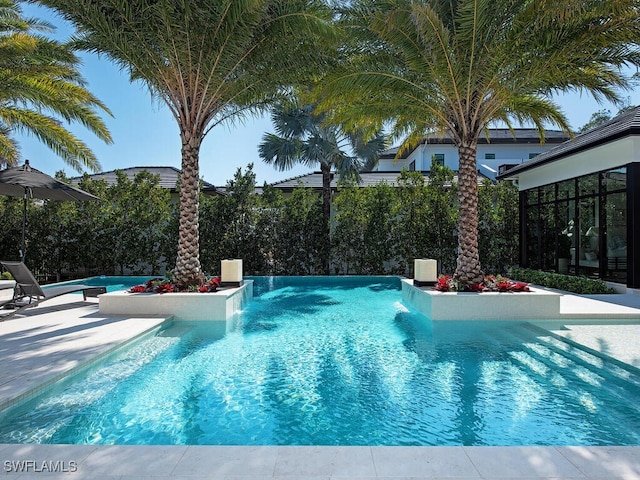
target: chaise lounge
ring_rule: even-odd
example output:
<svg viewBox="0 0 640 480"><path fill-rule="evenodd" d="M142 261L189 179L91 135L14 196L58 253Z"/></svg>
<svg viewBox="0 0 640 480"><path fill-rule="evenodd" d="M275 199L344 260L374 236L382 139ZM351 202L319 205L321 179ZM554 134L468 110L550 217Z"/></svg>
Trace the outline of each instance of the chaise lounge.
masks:
<svg viewBox="0 0 640 480"><path fill-rule="evenodd" d="M102 293L106 293L106 287L102 286L93 286L78 284L63 285L56 287L48 287L43 289L39 284L31 272L23 262L7 261L1 261L0 263L4 269L11 273L16 283L14 289L13 298L2 304L2 308L14 308L14 311L6 315L0 317L0 321L5 320L10 317L29 307L33 307L44 301L69 293L82 292L85 301L88 297L95 297Z"/></svg>

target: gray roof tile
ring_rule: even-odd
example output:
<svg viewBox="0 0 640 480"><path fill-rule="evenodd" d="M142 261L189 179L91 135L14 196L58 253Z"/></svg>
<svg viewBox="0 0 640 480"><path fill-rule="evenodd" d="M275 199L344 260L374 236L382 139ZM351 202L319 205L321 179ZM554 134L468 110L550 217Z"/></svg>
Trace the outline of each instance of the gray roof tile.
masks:
<svg viewBox="0 0 640 480"><path fill-rule="evenodd" d="M321 190L322 188L322 172L314 172L301 175L278 182L270 184L275 188L287 191L300 186ZM360 187L374 186L381 183L385 183L391 186L396 186L400 172L396 171L390 172L366 172L360 173L361 180ZM339 178L338 174L334 174L331 183L331 189L337 189ZM487 177L478 172L478 185L482 184ZM426 182L428 182L429 176L429 171L422 172ZM452 181L458 182L457 173Z"/></svg>
<svg viewBox="0 0 640 480"><path fill-rule="evenodd" d="M160 179L159 184L162 188L168 189L175 192L180 173L180 170L174 167L150 166L144 166L142 167L130 167L121 169L117 169L126 175L132 180L139 173L145 170L154 175L159 175ZM116 170L89 175L93 179L102 179L106 181L108 185L113 185L117 182ZM202 183L204 193L212 194L216 193L216 187L208 182L204 181ZM72 183L76 184L80 181L82 177L76 177L71 179Z"/></svg>

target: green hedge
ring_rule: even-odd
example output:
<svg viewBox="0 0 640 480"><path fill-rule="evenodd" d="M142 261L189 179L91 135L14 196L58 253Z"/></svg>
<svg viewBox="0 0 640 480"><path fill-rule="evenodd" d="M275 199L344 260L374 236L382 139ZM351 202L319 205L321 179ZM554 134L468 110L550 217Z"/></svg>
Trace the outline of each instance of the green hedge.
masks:
<svg viewBox="0 0 640 480"><path fill-rule="evenodd" d="M427 184L421 172L400 172L396 186L384 184L363 188L341 184L333 201L331 225L326 225L322 212L321 193L303 186L286 195L268 186L263 187L262 194L255 194L256 179L251 164L244 172L239 169L227 184L226 195L200 196L200 258L203 271L210 275L218 274L222 258L242 258L246 275L314 275L323 274L402 275L412 277L414 258L437 258L441 273L453 273L456 263L458 209L457 188L452 170L441 167L433 168ZM84 177L79 186L100 198L100 202L28 202L27 263L36 274L60 280L104 274L162 275L175 264L178 227L177 198L159 185L159 177L143 172L131 180L118 171L116 184L108 185L103 181ZM486 271L504 272L517 262L518 244L517 208L518 200L517 188L507 183L481 186L479 202L480 261ZM17 260L22 220L22 198L0 197L0 258ZM60 173L60 181L68 180Z"/></svg>
<svg viewBox="0 0 640 480"><path fill-rule="evenodd" d="M584 277L572 276L527 269L517 268L512 268L509 273L509 277L515 280L531 283L542 286L580 294L607 294L616 293L614 289L607 286L605 282Z"/></svg>

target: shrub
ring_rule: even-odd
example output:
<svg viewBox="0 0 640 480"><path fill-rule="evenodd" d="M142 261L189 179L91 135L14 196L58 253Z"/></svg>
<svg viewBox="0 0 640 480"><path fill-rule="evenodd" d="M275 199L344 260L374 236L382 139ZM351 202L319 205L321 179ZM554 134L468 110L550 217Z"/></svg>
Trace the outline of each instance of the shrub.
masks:
<svg viewBox="0 0 640 480"><path fill-rule="evenodd" d="M542 286L580 294L608 294L615 293L614 289L608 286L601 280L596 280L583 277L544 272L542 271L517 268L512 268L509 273L509 276L524 282L533 283Z"/></svg>

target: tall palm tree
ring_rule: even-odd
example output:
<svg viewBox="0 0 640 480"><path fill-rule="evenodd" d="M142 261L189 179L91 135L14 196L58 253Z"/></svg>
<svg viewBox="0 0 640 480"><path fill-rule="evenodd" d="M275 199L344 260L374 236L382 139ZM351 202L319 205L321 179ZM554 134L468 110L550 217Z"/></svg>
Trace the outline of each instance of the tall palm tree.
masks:
<svg viewBox="0 0 640 480"><path fill-rule="evenodd" d="M341 180L350 181L360 181L360 172L371 170L378 162L380 153L386 146L386 141L382 132L377 132L372 139L365 140L364 132L346 131L342 126L323 123L324 115L315 113L313 105L301 105L297 98L293 97L282 101L273 109L271 118L277 134L268 133L263 136L263 141L259 146L259 155L266 163L271 164L282 171L290 169L297 163L313 168L319 165L322 175L322 183L323 213L325 229L325 246L330 244L330 222L332 169L335 169ZM322 260L325 275L329 273L329 259L328 255Z"/></svg>
<svg viewBox="0 0 640 480"><path fill-rule="evenodd" d="M78 70L79 61L69 46L46 38L40 32L51 30L52 26L38 20L23 18L21 10L13 0L0 0L0 165L14 165L19 159L19 147L14 138L16 132L34 135L76 170L80 171L83 165L93 171L100 170L100 164L91 150L65 127L61 120L68 122L79 122L107 143L111 143L111 137L105 125L95 111L99 109L110 114L109 110L85 88L83 80Z"/></svg>
<svg viewBox="0 0 640 480"><path fill-rule="evenodd" d="M549 94L574 90L591 93L597 99L618 100L618 90L629 85L621 67L640 64L638 0L432 0L354 0L343 13L344 25L351 31L353 42L344 49L351 49L350 61L322 82L322 107L334 109L339 119L366 117L378 122L390 121L395 136L405 139L400 153L418 142L428 133L450 134L459 151L459 229L458 256L455 277L466 284L479 282L483 275L478 254L478 233L476 149L479 139L493 122L503 122L511 127L513 121L535 125L544 141L544 126L550 124L569 131L568 121Z"/></svg>
<svg viewBox="0 0 640 480"><path fill-rule="evenodd" d="M318 40L330 31L331 12L318 0L41 0L37 2L55 9L78 28L77 47L107 56L131 74L131 79L143 81L154 96L166 104L176 120L180 133L182 164L178 253L174 272L177 283L184 285L196 284L203 281L199 257L198 204L200 146L208 131L225 120L234 120L267 105L282 86L305 74L325 50Z"/></svg>

